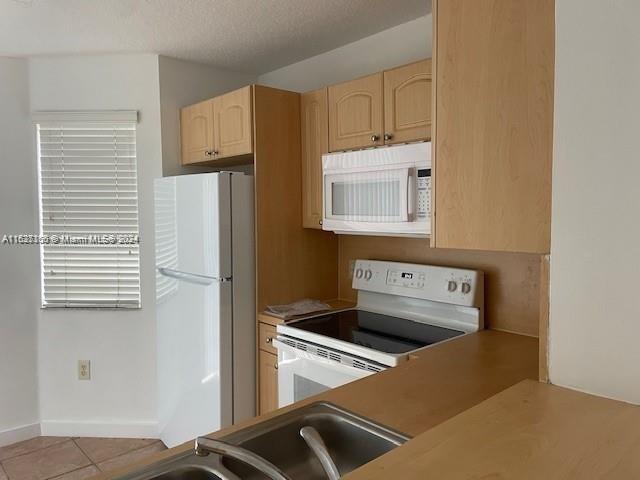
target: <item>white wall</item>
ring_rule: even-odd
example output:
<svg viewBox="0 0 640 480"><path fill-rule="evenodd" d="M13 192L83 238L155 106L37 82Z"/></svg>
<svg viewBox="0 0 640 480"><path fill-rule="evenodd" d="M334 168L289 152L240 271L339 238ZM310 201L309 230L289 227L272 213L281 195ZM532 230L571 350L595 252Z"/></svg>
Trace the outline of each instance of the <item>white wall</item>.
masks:
<svg viewBox="0 0 640 480"><path fill-rule="evenodd" d="M166 176L212 171L211 167L182 167L180 161L180 108L256 82L256 75L225 70L207 65L180 60L160 55L159 62L160 105L161 104L163 174Z"/></svg>
<svg viewBox="0 0 640 480"><path fill-rule="evenodd" d="M640 404L640 303L638 295L640 264L640 159L639 151L640 107L640 30L636 24L640 14L640 3L636 0L620 0L604 2L597 0L557 0L556 71L551 272L550 347L550 376L553 383L613 398Z"/></svg>
<svg viewBox="0 0 640 480"><path fill-rule="evenodd" d="M34 246L0 245L0 382L0 446L38 434L37 343L37 319L39 307L39 296L38 292L39 276L38 248ZM37 210L36 165L33 155L33 132L30 118L28 84L28 65L26 60L0 58L0 169L0 238L6 234L37 233Z"/></svg>
<svg viewBox="0 0 640 480"><path fill-rule="evenodd" d="M383 31L333 50L259 76L258 83L288 90L303 92L348 80L432 56L432 14L425 16Z"/></svg>
<svg viewBox="0 0 640 480"><path fill-rule="evenodd" d="M31 104L32 110L87 110L132 109L140 111L137 131L138 181L141 248L141 284L142 310L41 310L39 324L39 367L42 429L45 435L152 436L156 433L155 292L153 189L153 179L162 175L162 156L158 69L158 56L146 55L112 55L34 58L29 60ZM90 381L77 381L77 363L79 359L91 359L92 377Z"/></svg>

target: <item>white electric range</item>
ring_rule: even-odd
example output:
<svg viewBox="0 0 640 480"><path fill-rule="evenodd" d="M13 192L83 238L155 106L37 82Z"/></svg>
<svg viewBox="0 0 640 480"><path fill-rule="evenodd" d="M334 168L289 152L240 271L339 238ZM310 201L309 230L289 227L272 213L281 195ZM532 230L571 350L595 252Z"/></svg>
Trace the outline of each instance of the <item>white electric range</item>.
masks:
<svg viewBox="0 0 640 480"><path fill-rule="evenodd" d="M277 326L277 338L272 342L278 351L278 390L280 407L397 365L407 360L412 353L445 341L452 341L468 333L475 332L483 328L484 278L481 271L424 265L365 260L357 260L354 267L353 287L358 293L356 308L314 315Z"/></svg>

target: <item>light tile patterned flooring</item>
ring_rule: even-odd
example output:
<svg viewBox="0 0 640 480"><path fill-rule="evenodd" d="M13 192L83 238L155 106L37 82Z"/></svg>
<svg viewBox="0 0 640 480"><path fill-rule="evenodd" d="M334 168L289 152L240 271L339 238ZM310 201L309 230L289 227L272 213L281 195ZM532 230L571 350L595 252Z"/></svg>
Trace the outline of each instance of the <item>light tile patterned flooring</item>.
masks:
<svg viewBox="0 0 640 480"><path fill-rule="evenodd" d="M135 462L151 454L166 449L162 441L150 439L81 438L77 437L38 437L0 448L0 480L84 480L97 474Z"/></svg>

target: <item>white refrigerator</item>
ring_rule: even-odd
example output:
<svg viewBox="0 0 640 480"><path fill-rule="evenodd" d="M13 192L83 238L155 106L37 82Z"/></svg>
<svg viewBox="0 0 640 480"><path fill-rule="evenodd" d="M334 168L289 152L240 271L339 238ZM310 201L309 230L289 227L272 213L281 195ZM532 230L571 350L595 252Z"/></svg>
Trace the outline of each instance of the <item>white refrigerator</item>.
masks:
<svg viewBox="0 0 640 480"><path fill-rule="evenodd" d="M155 181L155 209L156 287L158 416L160 437L167 446L171 447L253 416L255 412L255 300L253 177L238 173L221 172L160 178Z"/></svg>

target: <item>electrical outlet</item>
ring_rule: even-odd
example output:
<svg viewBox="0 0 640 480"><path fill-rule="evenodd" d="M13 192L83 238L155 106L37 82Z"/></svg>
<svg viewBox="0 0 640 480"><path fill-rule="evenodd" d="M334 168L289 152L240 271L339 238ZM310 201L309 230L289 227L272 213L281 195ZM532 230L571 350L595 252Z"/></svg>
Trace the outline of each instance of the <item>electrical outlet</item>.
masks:
<svg viewBox="0 0 640 480"><path fill-rule="evenodd" d="M90 380L91 378L91 367L90 360L79 360L78 363L78 379L81 380Z"/></svg>

